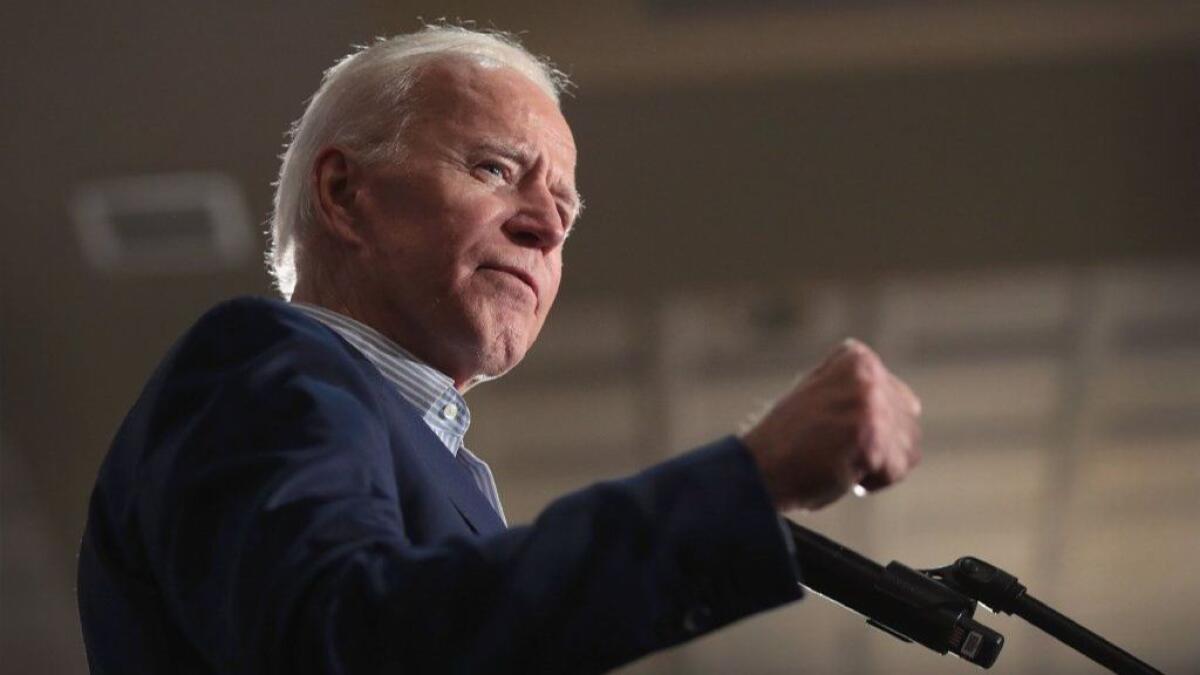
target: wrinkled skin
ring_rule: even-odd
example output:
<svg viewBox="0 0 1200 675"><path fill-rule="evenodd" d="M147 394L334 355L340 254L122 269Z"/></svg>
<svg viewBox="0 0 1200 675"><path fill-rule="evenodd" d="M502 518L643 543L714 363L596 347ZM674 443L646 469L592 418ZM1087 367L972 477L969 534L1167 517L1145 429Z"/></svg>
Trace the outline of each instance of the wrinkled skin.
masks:
<svg viewBox="0 0 1200 675"><path fill-rule="evenodd" d="M526 77L509 68L481 66L465 59L445 59L423 67L412 92L420 103L406 124L403 161L368 165L341 147L328 147L319 155L313 172L319 195L324 250L336 252L337 284L307 284L302 271L295 299L325 305L371 325L427 363L452 377L462 391L479 379L498 376L515 366L532 346L557 295L562 269L562 246L579 208L574 179L576 154L572 133L554 101Z"/></svg>

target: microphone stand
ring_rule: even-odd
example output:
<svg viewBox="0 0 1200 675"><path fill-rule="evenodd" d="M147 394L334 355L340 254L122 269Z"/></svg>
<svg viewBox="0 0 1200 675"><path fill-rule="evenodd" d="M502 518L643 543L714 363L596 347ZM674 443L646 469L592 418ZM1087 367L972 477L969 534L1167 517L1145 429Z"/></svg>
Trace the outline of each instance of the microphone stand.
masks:
<svg viewBox="0 0 1200 675"><path fill-rule="evenodd" d="M947 567L922 571L927 575L975 599L994 612L1015 614L1114 673L1136 675L1162 675L1159 671L1105 639L1026 593L1026 587L1019 583L1016 577L982 560L966 555Z"/></svg>
<svg viewBox="0 0 1200 675"><path fill-rule="evenodd" d="M868 623L906 642L917 642L941 654L951 653L984 668L992 667L1004 643L1003 636L973 619L977 603L992 611L1016 614L1099 664L1120 675L1163 675L1157 670L1027 594L1024 586L1012 575L975 557L963 557L947 567L917 571L894 561L884 567L811 530L786 519L795 548L803 586L866 617Z"/></svg>

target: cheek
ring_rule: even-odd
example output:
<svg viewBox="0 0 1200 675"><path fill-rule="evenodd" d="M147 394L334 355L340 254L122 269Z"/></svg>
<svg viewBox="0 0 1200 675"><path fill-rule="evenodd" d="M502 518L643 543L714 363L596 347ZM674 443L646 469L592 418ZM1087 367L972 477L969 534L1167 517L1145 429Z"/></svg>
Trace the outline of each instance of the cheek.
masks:
<svg viewBox="0 0 1200 675"><path fill-rule="evenodd" d="M503 233L503 224L512 214L505 203L496 199L481 199L457 204L453 210L446 213L433 244L449 251L460 264L467 266L482 263L485 258L493 257L497 249L506 245L506 239Z"/></svg>
<svg viewBox="0 0 1200 675"><path fill-rule="evenodd" d="M557 295L561 280L562 270L562 265L561 252L555 254L549 259L548 270L548 278L539 310L540 318L544 320L555 300Z"/></svg>
<svg viewBox="0 0 1200 675"><path fill-rule="evenodd" d="M465 176L442 186L436 199L438 206L437 218L458 230L474 231L487 225L498 225L511 215L513 205L510 199L495 187L481 183L472 178Z"/></svg>

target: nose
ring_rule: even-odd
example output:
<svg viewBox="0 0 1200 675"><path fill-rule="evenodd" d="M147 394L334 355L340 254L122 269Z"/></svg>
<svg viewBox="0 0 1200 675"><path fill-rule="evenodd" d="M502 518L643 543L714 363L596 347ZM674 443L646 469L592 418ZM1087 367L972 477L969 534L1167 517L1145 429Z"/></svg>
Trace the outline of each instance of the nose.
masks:
<svg viewBox="0 0 1200 675"><path fill-rule="evenodd" d="M535 175L530 175L518 191L520 204L517 212L504 225L504 231L513 242L523 247L536 248L546 252L550 251L562 244L566 235L566 224L561 216L555 199L542 179Z"/></svg>

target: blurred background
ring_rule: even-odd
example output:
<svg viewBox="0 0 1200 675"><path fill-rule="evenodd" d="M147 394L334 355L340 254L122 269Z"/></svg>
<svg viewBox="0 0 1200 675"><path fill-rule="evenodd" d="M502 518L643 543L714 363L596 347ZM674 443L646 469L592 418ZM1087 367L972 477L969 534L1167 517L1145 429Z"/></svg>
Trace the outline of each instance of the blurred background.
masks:
<svg viewBox="0 0 1200 675"><path fill-rule="evenodd" d="M271 294L260 258L283 134L329 65L355 45L445 16L519 32L531 50L551 56L579 85L564 105L580 148L579 182L590 206L567 248L564 290L541 343L515 374L473 391L470 446L494 467L511 521L528 521L553 497L598 479L625 474L728 432L847 334L867 339L926 400L925 462L904 486L869 499L849 499L801 521L878 560L937 567L970 552L1010 570L1036 595L1167 672L1200 672L1200 576L1200 188L1200 3L1190 1L612 0L594 3L472 2L10 3L0 12L4 167L0 230L0 658L7 673L80 673L86 671L74 602L75 557L92 482L112 434L165 349L206 307L235 294ZM956 673L971 666L894 640L819 597L631 665L628 673ZM1018 620L980 613L1009 639L996 673L1089 673L1099 668Z"/></svg>

